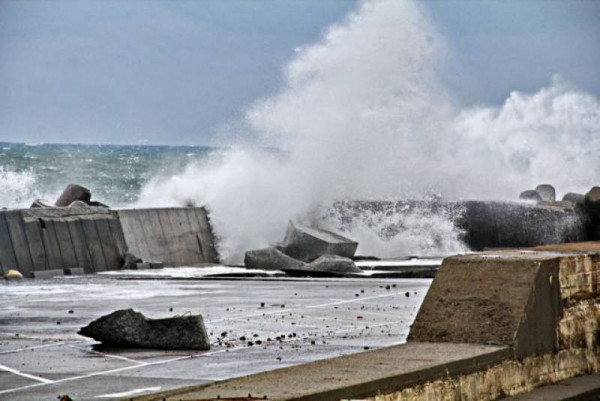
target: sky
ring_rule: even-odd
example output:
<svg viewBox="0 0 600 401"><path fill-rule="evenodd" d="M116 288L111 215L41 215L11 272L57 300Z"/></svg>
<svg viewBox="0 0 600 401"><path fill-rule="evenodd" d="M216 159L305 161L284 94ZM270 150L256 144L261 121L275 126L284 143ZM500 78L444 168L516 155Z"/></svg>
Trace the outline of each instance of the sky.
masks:
<svg viewBox="0 0 600 401"><path fill-rule="evenodd" d="M104 143L129 144L206 145L223 144L224 135L255 102L276 93L283 85L283 69L293 57L297 48L318 41L330 25L340 21L359 6L359 1L325 0L205 0L201 1L121 0L0 0L0 141L35 143ZM595 0L547 1L519 0L490 1L448 0L422 0L423 5L449 49L441 78L459 105L500 105L512 90L531 92L549 84L555 74L580 89L600 97L600 2Z"/></svg>

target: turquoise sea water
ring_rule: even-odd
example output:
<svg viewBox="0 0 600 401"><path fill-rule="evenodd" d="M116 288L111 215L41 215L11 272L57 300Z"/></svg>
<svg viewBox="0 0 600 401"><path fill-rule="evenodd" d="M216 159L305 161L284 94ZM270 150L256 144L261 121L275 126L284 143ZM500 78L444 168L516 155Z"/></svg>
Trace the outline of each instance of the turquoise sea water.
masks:
<svg viewBox="0 0 600 401"><path fill-rule="evenodd" d="M151 178L157 176L174 175L181 171L190 163L198 162L220 149L195 146L148 146L47 144L29 145L30 144L0 142L0 207L28 207L35 198L42 198L53 202L68 183L77 183L90 188L94 199L112 206L125 206L137 201L142 186Z"/></svg>

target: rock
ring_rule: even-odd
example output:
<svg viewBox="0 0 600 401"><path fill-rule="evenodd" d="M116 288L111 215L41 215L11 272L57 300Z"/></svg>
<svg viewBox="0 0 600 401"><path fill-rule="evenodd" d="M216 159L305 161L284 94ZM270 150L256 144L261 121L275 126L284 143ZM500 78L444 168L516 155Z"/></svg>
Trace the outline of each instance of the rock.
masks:
<svg viewBox="0 0 600 401"><path fill-rule="evenodd" d="M523 191L519 196L519 199L523 200L540 202L541 200L542 202L542 198L539 193L535 190L525 190L527 191Z"/></svg>
<svg viewBox="0 0 600 401"><path fill-rule="evenodd" d="M82 201L78 200L76 200L68 205L68 207L73 208L88 208L91 206L86 203Z"/></svg>
<svg viewBox="0 0 600 401"><path fill-rule="evenodd" d="M591 205L600 205L600 187L598 186L594 186L586 193L585 198L585 203Z"/></svg>
<svg viewBox="0 0 600 401"><path fill-rule="evenodd" d="M77 332L84 336L89 337L108 345L122 347L131 347L172 350L210 350L209 339L201 315L187 315L162 319L148 319L142 314L131 309L117 311L99 318Z"/></svg>
<svg viewBox="0 0 600 401"><path fill-rule="evenodd" d="M18 280L23 279L23 275L17 270L13 269L9 269L4 275L4 279L9 280Z"/></svg>
<svg viewBox="0 0 600 401"><path fill-rule="evenodd" d="M273 248L265 248L267 249L252 250L245 253L244 263L246 268L251 269L274 270L294 269L304 266L304 263L291 257L286 255L277 249Z"/></svg>
<svg viewBox="0 0 600 401"><path fill-rule="evenodd" d="M320 277L327 276L337 276L363 272L355 264L352 259L335 255L324 255L312 262L303 266L292 269L283 270L287 273L294 276L303 275Z"/></svg>
<svg viewBox="0 0 600 401"><path fill-rule="evenodd" d="M324 255L336 255L348 258L352 258L357 250L358 243L335 233L326 230L295 225L290 221L283 243L278 244L277 248L290 257L306 262L311 262Z"/></svg>
<svg viewBox="0 0 600 401"><path fill-rule="evenodd" d="M562 199L564 201L568 201L575 204L579 205L584 204L585 200L585 195L570 192L570 193L565 194Z"/></svg>
<svg viewBox="0 0 600 401"><path fill-rule="evenodd" d="M61 207L65 207L78 200L86 203L87 205L91 200L91 194L90 190L82 186L75 184L69 184L60 196L55 203L56 206Z"/></svg>
<svg viewBox="0 0 600 401"><path fill-rule="evenodd" d="M556 193L555 189L552 185L548 184L541 184L536 187L536 190L540 196L543 201L548 201L552 202L556 201Z"/></svg>
<svg viewBox="0 0 600 401"><path fill-rule="evenodd" d="M37 199L31 204L30 208L53 208L56 206L51 203L51 202L44 199Z"/></svg>

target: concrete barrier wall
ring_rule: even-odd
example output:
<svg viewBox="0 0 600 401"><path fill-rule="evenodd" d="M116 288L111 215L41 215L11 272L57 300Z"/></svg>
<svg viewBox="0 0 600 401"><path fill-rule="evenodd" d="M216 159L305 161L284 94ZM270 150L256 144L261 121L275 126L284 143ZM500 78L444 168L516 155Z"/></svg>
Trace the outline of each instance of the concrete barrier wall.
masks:
<svg viewBox="0 0 600 401"><path fill-rule="evenodd" d="M115 212L100 208L60 208L55 209L25 209L0 212L0 263L3 273L9 269L18 269L24 276L31 277L34 271L41 271L61 269L82 268L88 273L117 269L121 267L125 247L121 228Z"/></svg>
<svg viewBox="0 0 600 401"><path fill-rule="evenodd" d="M470 374L433 380L424 379L423 383L369 398L375 401L416 401L436 399L453 400L494 400L530 391L537 387L581 375L600 372L600 243L580 243L541 247L535 250L498 251L446 259L426 297L410 333L409 341L466 342L507 344L512 347L514 356L502 362ZM458 318L462 319L462 325L455 324ZM496 303L492 308L487 301Z"/></svg>
<svg viewBox="0 0 600 401"><path fill-rule="evenodd" d="M123 266L124 256L129 251L146 261L159 261L168 266L179 266L217 262L218 258L210 225L205 208L142 209L114 211L103 208L38 208L0 211L0 272L3 273L10 269L18 269L25 277L32 277L34 272L81 268L87 273L100 272L119 269Z"/></svg>
<svg viewBox="0 0 600 401"><path fill-rule="evenodd" d="M164 208L162 209L143 209L121 210L117 212L122 226L126 244L129 251L147 261L163 262L168 266L188 266L205 263L218 263L218 255L215 248L214 239L205 208Z"/></svg>

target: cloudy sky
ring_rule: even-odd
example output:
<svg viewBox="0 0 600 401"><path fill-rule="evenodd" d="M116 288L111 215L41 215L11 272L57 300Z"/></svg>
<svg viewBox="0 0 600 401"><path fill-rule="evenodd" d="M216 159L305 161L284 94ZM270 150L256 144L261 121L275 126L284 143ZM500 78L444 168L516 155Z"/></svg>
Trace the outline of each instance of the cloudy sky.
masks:
<svg viewBox="0 0 600 401"><path fill-rule="evenodd" d="M275 93L283 84L282 70L298 48L319 40L328 26L341 20L358 6L358 1L324 0L283 1L265 0L144 1L128 0L65 0L45 1L1 0L0 5L0 141L26 142L168 144L208 145L217 143L255 101ZM534 91L550 83L555 74L580 89L600 97L600 2L592 0L552 1L474 1L430 0L422 2L438 31L445 39L449 50L441 77L457 102L465 106L476 104L499 105L512 90Z"/></svg>

